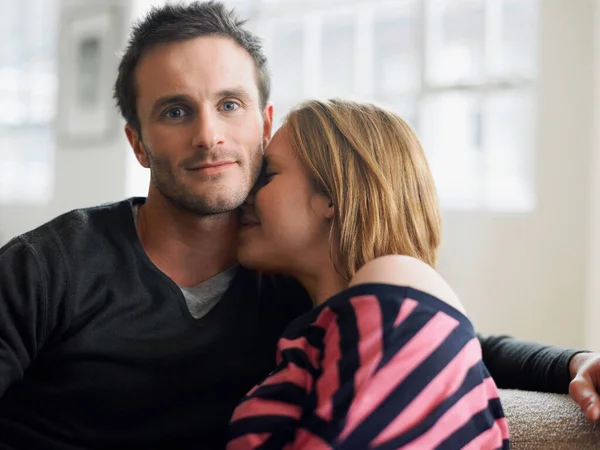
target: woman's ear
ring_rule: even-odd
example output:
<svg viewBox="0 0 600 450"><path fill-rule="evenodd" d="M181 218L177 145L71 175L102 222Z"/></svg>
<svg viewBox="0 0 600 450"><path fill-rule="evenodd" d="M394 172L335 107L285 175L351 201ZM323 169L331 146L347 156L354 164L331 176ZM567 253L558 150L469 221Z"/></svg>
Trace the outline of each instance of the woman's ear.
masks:
<svg viewBox="0 0 600 450"><path fill-rule="evenodd" d="M321 217L325 220L333 220L335 210L334 209L333 203L329 197L320 193L314 193L311 201L313 210Z"/></svg>
<svg viewBox="0 0 600 450"><path fill-rule="evenodd" d="M329 202L325 215L326 219L331 220L334 218L335 213L335 209L332 201L329 198Z"/></svg>

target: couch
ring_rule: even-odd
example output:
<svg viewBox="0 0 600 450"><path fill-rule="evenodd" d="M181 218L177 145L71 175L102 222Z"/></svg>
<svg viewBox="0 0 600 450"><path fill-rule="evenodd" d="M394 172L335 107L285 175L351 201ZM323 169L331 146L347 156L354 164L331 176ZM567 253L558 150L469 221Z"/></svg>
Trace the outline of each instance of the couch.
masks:
<svg viewBox="0 0 600 450"><path fill-rule="evenodd" d="M511 448L518 450L577 450L600 449L600 423L593 424L587 421L584 415L575 403L566 395L531 392L515 390L500 390L500 397L509 426L511 438Z"/></svg>

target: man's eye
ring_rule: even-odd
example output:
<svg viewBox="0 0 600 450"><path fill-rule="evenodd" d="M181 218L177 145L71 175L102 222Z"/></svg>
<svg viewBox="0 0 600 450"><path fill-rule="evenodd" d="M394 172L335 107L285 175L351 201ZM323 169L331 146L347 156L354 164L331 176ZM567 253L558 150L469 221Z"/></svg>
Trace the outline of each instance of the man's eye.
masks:
<svg viewBox="0 0 600 450"><path fill-rule="evenodd" d="M238 104L232 101L228 101L223 103L223 109L226 111L232 111L236 110L239 106Z"/></svg>
<svg viewBox="0 0 600 450"><path fill-rule="evenodd" d="M177 108L172 108L168 110L165 114L165 116L171 119L176 119L181 118L187 115L186 111L179 107L175 107Z"/></svg>

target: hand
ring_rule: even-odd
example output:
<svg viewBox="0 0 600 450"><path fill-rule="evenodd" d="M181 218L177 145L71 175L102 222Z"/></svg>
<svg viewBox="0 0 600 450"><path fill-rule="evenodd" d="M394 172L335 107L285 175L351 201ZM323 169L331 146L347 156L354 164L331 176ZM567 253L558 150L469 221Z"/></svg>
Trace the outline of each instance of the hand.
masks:
<svg viewBox="0 0 600 450"><path fill-rule="evenodd" d="M600 353L579 353L572 358L569 365L569 369L572 380L569 387L569 393L572 398L580 407L589 421L595 421L600 420L600 397L599 393L600 385Z"/></svg>

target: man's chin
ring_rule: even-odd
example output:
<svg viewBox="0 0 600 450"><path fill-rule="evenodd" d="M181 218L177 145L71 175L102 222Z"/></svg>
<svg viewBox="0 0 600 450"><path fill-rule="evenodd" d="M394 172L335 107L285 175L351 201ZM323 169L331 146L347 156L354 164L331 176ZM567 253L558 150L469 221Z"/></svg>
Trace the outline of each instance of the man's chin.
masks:
<svg viewBox="0 0 600 450"><path fill-rule="evenodd" d="M220 196L216 198L205 196L189 196L189 195L184 198L170 198L171 201L180 208L194 214L202 216L224 214L232 212L236 212L243 202L243 199L233 198L226 196Z"/></svg>
<svg viewBox="0 0 600 450"><path fill-rule="evenodd" d="M220 182L197 182L190 179L175 181L175 179L165 180L155 180L154 185L161 195L171 203L180 209L193 214L202 216L228 213L235 210L241 206L248 195L249 187L245 189L244 183L236 182L222 178Z"/></svg>

